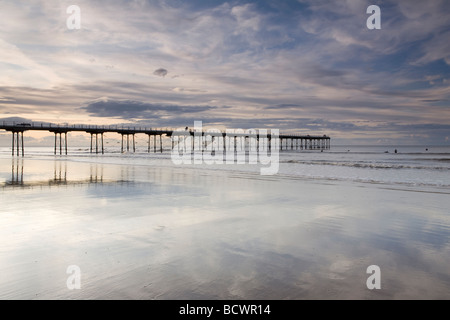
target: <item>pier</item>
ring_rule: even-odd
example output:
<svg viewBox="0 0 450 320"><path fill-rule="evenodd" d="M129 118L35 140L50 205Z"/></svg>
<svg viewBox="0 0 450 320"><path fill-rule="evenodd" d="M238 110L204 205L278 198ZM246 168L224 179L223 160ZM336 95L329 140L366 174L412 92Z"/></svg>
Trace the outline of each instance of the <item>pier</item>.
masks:
<svg viewBox="0 0 450 320"><path fill-rule="evenodd" d="M25 152L24 141L24 133L28 131L46 131L55 134L54 145L54 154L68 155L68 141L67 134L70 132L81 132L90 134L90 153L103 154L105 151L103 142L105 133L115 133L121 136L121 152L130 151L136 152L135 134L143 134L148 135L147 152L163 152L163 136L171 139L173 150L175 141L181 142L186 136L201 137L201 149L206 150L208 143L214 143L215 139L223 139L221 145L226 149L226 139L234 139L233 145L236 146L237 139L243 141L244 146L248 138L255 138L259 141L260 137L268 139L270 149L272 136L270 129L266 130L267 134L262 135L256 132L254 134L241 130L231 134L227 131L215 131L203 130L200 132L186 128L185 130L166 128L153 128L133 127L90 125L76 125L44 123L27 123L5 122L0 124L0 130L5 130L12 133L12 156L24 156ZM280 140L277 146L281 150L328 150L331 146L330 144L331 138L326 135L316 136L312 135L292 134L280 134L276 137ZM190 139L192 142L192 149L194 149L194 139ZM151 143L153 139L153 148L151 148Z"/></svg>

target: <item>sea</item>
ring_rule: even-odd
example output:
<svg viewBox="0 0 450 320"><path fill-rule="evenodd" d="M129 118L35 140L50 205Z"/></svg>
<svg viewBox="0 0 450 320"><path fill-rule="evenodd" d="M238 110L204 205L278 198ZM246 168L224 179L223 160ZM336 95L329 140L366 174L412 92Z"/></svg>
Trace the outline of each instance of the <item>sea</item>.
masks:
<svg viewBox="0 0 450 320"><path fill-rule="evenodd" d="M149 151L142 146L134 152L121 153L119 148L107 147L104 154L91 153L86 147L70 147L67 155L54 154L54 148L26 147L24 156L11 155L11 147L0 148L0 299L38 299L223 300L317 300L356 299L360 300L399 299L450 299L450 146L331 146L330 150L283 150L278 153L275 174L261 174L262 163L177 163L170 148Z"/></svg>

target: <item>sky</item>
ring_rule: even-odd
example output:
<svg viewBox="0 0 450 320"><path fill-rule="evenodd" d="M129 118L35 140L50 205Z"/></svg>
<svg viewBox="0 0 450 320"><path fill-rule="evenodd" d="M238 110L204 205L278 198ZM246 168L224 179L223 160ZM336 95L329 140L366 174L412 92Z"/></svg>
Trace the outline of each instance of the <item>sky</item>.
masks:
<svg viewBox="0 0 450 320"><path fill-rule="evenodd" d="M195 121L202 121L204 127L223 128L266 128L279 129L281 133L325 134L331 136L333 143L352 144L421 144L450 145L450 2L446 0L416 1L341 0L337 1L309 0L245 1L191 0L99 0L93 1L67 0L0 0L0 121L23 120L41 122L108 125L119 124L165 128L192 127ZM366 11L371 4L380 7L381 29L369 29L366 22L373 14ZM80 29L72 28L74 11L66 11L72 4L79 7ZM0 143L10 144L10 133L0 132Z"/></svg>

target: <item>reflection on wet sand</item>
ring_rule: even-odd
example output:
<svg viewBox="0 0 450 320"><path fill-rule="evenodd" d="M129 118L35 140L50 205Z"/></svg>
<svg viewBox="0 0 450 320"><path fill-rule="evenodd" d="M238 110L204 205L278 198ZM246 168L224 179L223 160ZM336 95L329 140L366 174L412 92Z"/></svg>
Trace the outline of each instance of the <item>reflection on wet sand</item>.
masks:
<svg viewBox="0 0 450 320"><path fill-rule="evenodd" d="M98 163L95 157L87 161L41 160L20 160L0 159L1 198L0 219L0 299L284 299L354 299L449 298L450 226L448 215L448 194L387 190L376 185L361 185L336 181L323 182L274 176L262 178L257 174L155 166L125 162L121 164ZM66 286L67 277L66 270L69 265L78 265L82 273L81 290L69 290ZM378 265L381 269L381 290L369 290L366 286L368 265ZM14 184L29 187L11 188Z"/></svg>
<svg viewBox="0 0 450 320"><path fill-rule="evenodd" d="M24 158L16 158L11 160L11 173L10 178L5 180L4 183L0 183L1 188L16 187L24 187L29 188L47 186L70 185L78 185L102 183L106 183L111 184L125 181L125 179L113 180L109 179L105 180L103 176L103 165L99 164L89 164L89 174L84 177L68 178L68 165L66 161L54 161L54 168L52 174L52 176L47 179L46 178L34 179L30 176L28 177L25 169L26 167ZM49 169L45 174L50 175L51 173Z"/></svg>
<svg viewBox="0 0 450 320"><path fill-rule="evenodd" d="M13 157L11 167L12 167L11 172L11 179L6 181L7 186L8 185L23 185L23 160L22 158L18 158L14 159Z"/></svg>
<svg viewBox="0 0 450 320"><path fill-rule="evenodd" d="M93 184L103 184L132 183L153 181L157 181L162 184L167 184L179 186L186 186L189 188L194 188L207 181L209 185L218 188L230 178L239 179L239 186L244 186L252 183L253 180L273 180L269 178L257 175L241 173L236 173L229 175L222 172L218 172L214 171L213 177L206 171L199 171L198 174L189 174L179 168L174 168L167 170L158 167L126 165L112 165L100 163L79 163L57 159L53 161L39 161L20 158L13 158L10 163L11 170L8 176L5 171L3 182L0 178L0 188L20 187L25 188L52 186L59 186ZM3 168L7 162L4 158L2 162Z"/></svg>
<svg viewBox="0 0 450 320"><path fill-rule="evenodd" d="M67 164L65 161L64 163L55 161L54 170L54 176L53 181L49 180L53 183L56 184L67 184Z"/></svg>

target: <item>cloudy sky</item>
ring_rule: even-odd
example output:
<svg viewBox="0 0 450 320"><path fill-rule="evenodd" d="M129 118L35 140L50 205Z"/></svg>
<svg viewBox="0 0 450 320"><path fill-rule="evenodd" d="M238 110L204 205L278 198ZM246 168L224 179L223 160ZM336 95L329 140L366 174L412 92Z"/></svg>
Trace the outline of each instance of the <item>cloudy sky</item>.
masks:
<svg viewBox="0 0 450 320"><path fill-rule="evenodd" d="M7 0L0 3L0 118L7 119L23 118L35 121L99 124L117 124L128 123L158 127L193 126L194 120L201 120L205 126L220 128L277 128L284 132L330 135L335 141L344 143L411 144L450 144L450 2L446 0L371 1L355 0L325 1L321 0L237 1L202 0L69 0ZM378 5L381 10L381 29L368 30L366 23L370 15L365 12L370 5ZM67 8L75 3L80 9L81 29L69 29L67 23L73 12L67 13Z"/></svg>

